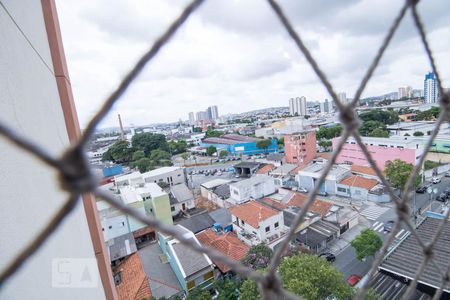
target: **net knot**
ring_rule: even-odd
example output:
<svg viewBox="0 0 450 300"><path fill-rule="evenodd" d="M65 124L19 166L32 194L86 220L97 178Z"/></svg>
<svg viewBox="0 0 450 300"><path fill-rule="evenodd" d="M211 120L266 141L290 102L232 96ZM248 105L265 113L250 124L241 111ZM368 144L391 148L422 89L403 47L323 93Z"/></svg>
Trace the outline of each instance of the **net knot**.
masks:
<svg viewBox="0 0 450 300"><path fill-rule="evenodd" d="M93 175L90 169L87 161L81 147L72 147L67 150L61 159L62 165L59 176L61 186L63 189L72 193L79 194L92 191L96 188L97 184L97 180Z"/></svg>
<svg viewBox="0 0 450 300"><path fill-rule="evenodd" d="M358 119L352 106L348 105L340 112L339 119L349 132L353 132L359 128L360 124L359 120Z"/></svg>

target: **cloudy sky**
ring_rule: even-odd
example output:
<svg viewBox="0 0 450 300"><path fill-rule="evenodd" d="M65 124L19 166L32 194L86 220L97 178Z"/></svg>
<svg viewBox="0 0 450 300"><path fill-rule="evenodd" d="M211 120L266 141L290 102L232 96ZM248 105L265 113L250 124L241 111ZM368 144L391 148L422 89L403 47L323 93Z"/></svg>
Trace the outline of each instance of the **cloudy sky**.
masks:
<svg viewBox="0 0 450 300"><path fill-rule="evenodd" d="M220 114L234 113L275 106L287 106L289 97L304 96L309 100L323 100L329 96L287 34L265 0L210 0L205 2L138 78L104 121L100 127L117 126L117 113L121 114L125 125L138 125L187 119L188 112L203 110L210 105L218 105ZM56 0L72 86L81 126L85 125L121 78L166 28L188 2L179 0L126 1L112 0ZM318 62L329 77L337 92L344 91L351 98L403 1L397 0L285 0L280 3ZM415 88L423 88L423 76L430 68L411 18L408 12L363 96L378 95L397 90L401 86L409 85ZM450 84L450 21L448 17L450 0L426 0L419 7L445 86Z"/></svg>

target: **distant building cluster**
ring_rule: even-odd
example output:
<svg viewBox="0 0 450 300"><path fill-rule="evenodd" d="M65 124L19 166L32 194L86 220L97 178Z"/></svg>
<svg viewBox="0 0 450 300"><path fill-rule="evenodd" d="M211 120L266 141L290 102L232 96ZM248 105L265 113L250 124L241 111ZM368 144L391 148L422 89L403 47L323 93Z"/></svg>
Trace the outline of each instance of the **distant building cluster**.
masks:
<svg viewBox="0 0 450 300"><path fill-rule="evenodd" d="M306 97L302 96L303 97L290 98L289 101L289 112L291 116L303 116L307 115L307 110Z"/></svg>
<svg viewBox="0 0 450 300"><path fill-rule="evenodd" d="M219 117L218 106L214 105L209 107L204 111L199 111L194 114L194 112L189 112L188 116L189 118L189 124L193 125L197 123L200 123L206 121L215 121L219 119Z"/></svg>

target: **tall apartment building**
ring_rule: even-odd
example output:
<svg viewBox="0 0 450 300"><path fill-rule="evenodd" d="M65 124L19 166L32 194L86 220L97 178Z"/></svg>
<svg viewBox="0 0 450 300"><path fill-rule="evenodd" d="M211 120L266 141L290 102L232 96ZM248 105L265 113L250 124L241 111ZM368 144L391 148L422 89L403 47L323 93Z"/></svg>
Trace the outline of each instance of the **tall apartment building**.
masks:
<svg viewBox="0 0 450 300"><path fill-rule="evenodd" d="M425 75L424 86L424 97L425 103L437 103L440 95L439 91L437 78L435 73L433 72L429 72L429 73Z"/></svg>
<svg viewBox="0 0 450 300"><path fill-rule="evenodd" d="M208 107L208 116L209 120L217 120L219 117L218 111L218 107L216 105Z"/></svg>
<svg viewBox="0 0 450 300"><path fill-rule="evenodd" d="M0 62L1 120L21 136L47 150L52 156L59 156L81 135L70 83L54 0L36 1L0 1ZM66 219L34 255L30 257L16 273L1 285L0 299L118 299L109 262L108 254L104 241L93 195L85 194ZM68 198L68 193L61 190L54 170L29 154L3 139L0 145L0 154L4 159L0 160L2 179L0 190L2 201L0 212L1 227L0 232L0 269L2 273L15 257L30 244L61 208Z"/></svg>
<svg viewBox="0 0 450 300"><path fill-rule="evenodd" d="M392 161L396 159L402 160L413 165L417 164L424 150L422 142L414 137L406 137L392 136L388 138L366 137L362 137L363 142L367 147L377 165L381 170L385 170L385 165L387 161ZM365 166L370 166L370 165L360 147L353 138L348 138L336 160L337 163L344 163ZM332 139L333 147L333 151L335 150L340 139L340 137Z"/></svg>
<svg viewBox="0 0 450 300"><path fill-rule="evenodd" d="M188 114L189 120L189 124L191 125L195 124L195 117L194 112L189 112L189 116Z"/></svg>
<svg viewBox="0 0 450 300"><path fill-rule="evenodd" d="M286 162L295 164L300 165L306 165L314 159L317 153L316 134L315 130L307 130L304 131L286 135L284 137L285 150L285 154Z"/></svg>
<svg viewBox="0 0 450 300"><path fill-rule="evenodd" d="M339 101L343 104L347 104L348 102L348 100L345 92L340 92L339 94L338 92L338 96L337 94Z"/></svg>
<svg viewBox="0 0 450 300"><path fill-rule="evenodd" d="M289 99L289 103L290 115L295 116L293 115L304 116L307 114L306 107L306 97L302 96L302 97L291 98Z"/></svg>
<svg viewBox="0 0 450 300"><path fill-rule="evenodd" d="M411 98L413 96L412 93L412 88L409 86L405 87L400 87L398 90L398 99L409 98Z"/></svg>

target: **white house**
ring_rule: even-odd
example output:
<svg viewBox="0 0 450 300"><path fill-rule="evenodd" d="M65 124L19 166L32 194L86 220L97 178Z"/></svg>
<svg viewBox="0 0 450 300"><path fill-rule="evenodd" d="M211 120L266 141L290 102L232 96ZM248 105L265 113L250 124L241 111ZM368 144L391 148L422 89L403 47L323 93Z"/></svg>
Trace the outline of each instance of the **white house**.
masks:
<svg viewBox="0 0 450 300"><path fill-rule="evenodd" d="M248 179L233 183L230 184L230 201L235 204L239 204L247 201L252 198L254 199L258 199L274 193L276 190L273 178L267 175L258 175Z"/></svg>
<svg viewBox="0 0 450 300"><path fill-rule="evenodd" d="M226 200L230 198L230 188L229 184L231 180L217 178L217 179L202 183L200 186L201 196L221 207L227 207Z"/></svg>
<svg viewBox="0 0 450 300"><path fill-rule="evenodd" d="M285 233L283 213L253 200L228 209L232 216L233 227L240 239L250 246L256 245L265 242L271 247L277 244L277 243Z"/></svg>
<svg viewBox="0 0 450 300"><path fill-rule="evenodd" d="M185 177L184 168L180 167L162 167L157 169L141 174L145 182L152 182L157 183L164 182L170 185L175 185L181 183L186 183Z"/></svg>
<svg viewBox="0 0 450 300"><path fill-rule="evenodd" d="M179 211L186 211L195 208L194 198L193 194L186 185L184 183L171 186L170 187L167 192L168 192L170 201L171 209L171 213L173 217L181 212Z"/></svg>
<svg viewBox="0 0 450 300"><path fill-rule="evenodd" d="M313 189L317 183L325 167L325 163L319 162L314 162L298 172L298 174L296 177L300 187L304 187L309 190ZM333 165L333 166L326 176L325 181L320 187L319 192L325 192L332 195L336 194L337 183L347 176L351 175L350 166L338 165Z"/></svg>
<svg viewBox="0 0 450 300"><path fill-rule="evenodd" d="M336 194L340 196L347 197L354 199L363 200L368 200L370 191L380 183L377 180L357 175L351 175L341 180L337 185L336 190Z"/></svg>

